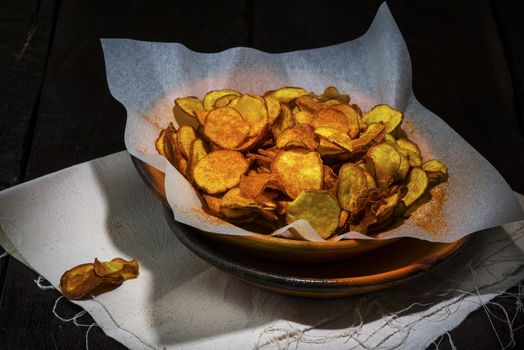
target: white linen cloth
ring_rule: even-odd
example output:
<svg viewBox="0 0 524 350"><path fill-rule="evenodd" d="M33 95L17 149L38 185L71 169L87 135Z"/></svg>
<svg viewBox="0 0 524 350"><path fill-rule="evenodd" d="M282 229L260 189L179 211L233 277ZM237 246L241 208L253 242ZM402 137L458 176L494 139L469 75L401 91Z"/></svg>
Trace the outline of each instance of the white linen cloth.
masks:
<svg viewBox="0 0 524 350"><path fill-rule="evenodd" d="M136 258L140 265L140 276L109 292L84 301L73 301L90 313L105 333L132 349L198 349L307 348L330 349L346 348L385 349L395 348L422 349L462 322L470 312L488 303L493 298L524 279L524 222L518 222L476 233L461 251L423 276L396 287L367 295L328 300L318 300L283 296L252 287L212 267L192 254L177 240L164 221L161 203L144 184L135 170L127 152L121 152L63 170L0 192L0 243L9 253L35 270L57 288L63 272L75 265L99 259L108 260L115 257ZM521 302L522 295L517 294L514 301ZM519 202L524 206L524 197L519 195ZM511 314L507 324L511 327Z"/></svg>

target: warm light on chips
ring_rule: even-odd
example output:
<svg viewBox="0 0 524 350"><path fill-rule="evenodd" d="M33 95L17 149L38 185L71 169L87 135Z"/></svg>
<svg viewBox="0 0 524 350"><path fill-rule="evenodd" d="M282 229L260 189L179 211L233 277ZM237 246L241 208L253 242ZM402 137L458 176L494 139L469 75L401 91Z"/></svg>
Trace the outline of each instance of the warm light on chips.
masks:
<svg viewBox="0 0 524 350"><path fill-rule="evenodd" d="M426 202L430 188L448 179L448 169L440 161L432 159L424 162L419 147L405 136L400 127L405 115L386 104L376 105L363 115L358 104L349 104L350 98L331 85L319 95L298 87L284 87L259 96L228 89L211 91L201 99L191 96L176 99L173 111L177 128L171 123L160 133L154 145L158 153L174 165L198 190L206 211L222 219L247 228L260 227L262 232L299 219L306 219L324 239L351 229L366 234L388 229L397 218L409 215ZM118 283L126 277L110 273L121 269L120 262L96 263L97 272L110 283ZM77 270L79 276L74 284L90 286L89 267Z"/></svg>
<svg viewBox="0 0 524 350"><path fill-rule="evenodd" d="M290 223L300 219L306 219L321 237L325 239L332 235L338 226L340 213L341 209L335 197L329 191L317 191L307 190L301 192L298 197L287 205L286 223Z"/></svg>
<svg viewBox="0 0 524 350"><path fill-rule="evenodd" d="M79 265L67 271L61 276L60 283L60 288L64 296L70 299L81 299L93 292L100 286L117 286L130 279L136 278L139 273L138 261L134 260L127 261L121 258L115 258L108 262L102 262L95 258L94 263L87 263Z"/></svg>
<svg viewBox="0 0 524 350"><path fill-rule="evenodd" d="M230 189L239 185L241 176L246 173L249 167L249 163L240 152L227 150L218 150L212 152L197 162L194 168L193 173L195 184L204 191L209 194L215 194L222 193Z"/></svg>

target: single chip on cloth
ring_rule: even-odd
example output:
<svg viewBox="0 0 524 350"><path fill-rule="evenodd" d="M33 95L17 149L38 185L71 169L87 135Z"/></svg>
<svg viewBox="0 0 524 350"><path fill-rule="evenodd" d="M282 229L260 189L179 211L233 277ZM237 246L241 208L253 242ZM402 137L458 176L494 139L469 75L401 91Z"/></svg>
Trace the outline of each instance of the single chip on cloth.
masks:
<svg viewBox="0 0 524 350"><path fill-rule="evenodd" d="M127 261L121 258L115 258L108 262L100 262L96 257L94 263L87 263L79 265L65 272L60 279L60 288L64 296L70 299L81 299L85 297L90 293L95 291L96 288L102 285L118 285L127 280L138 277L139 269L138 263L135 259Z"/></svg>

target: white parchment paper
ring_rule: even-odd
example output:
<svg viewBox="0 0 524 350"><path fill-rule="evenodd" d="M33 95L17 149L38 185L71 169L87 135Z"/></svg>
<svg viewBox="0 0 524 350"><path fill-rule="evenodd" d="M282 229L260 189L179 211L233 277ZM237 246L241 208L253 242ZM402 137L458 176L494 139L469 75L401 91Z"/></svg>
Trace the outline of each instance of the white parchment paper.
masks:
<svg viewBox="0 0 524 350"><path fill-rule="evenodd" d="M123 39L103 39L102 44L105 57L108 83L113 96L125 106L128 114L125 138L127 149L133 155L166 173L165 190L176 220L209 232L245 235L255 234L208 215L190 184L163 158L155 152L154 142L160 130L173 120L172 109L174 98L191 95L202 97L210 90L227 88L257 94L283 86L298 86L318 92L331 85L351 94L353 104L357 103L365 111L379 103L386 103L404 112L408 120L402 125L408 136L420 146L424 159L438 158L449 167L449 181L432 193L436 199L425 205L401 225L379 235L378 238L409 236L432 241L451 242L475 231L519 220L523 214L511 189L498 172L464 140L437 116L422 106L414 97L411 85L411 65L406 45L385 3L380 8L368 32L358 39L338 45L317 49L278 54L270 54L248 48L234 48L219 53L207 54L194 52L179 44L145 42ZM313 240L322 240L306 221L291 225ZM345 238L370 238L354 232L341 236Z"/></svg>

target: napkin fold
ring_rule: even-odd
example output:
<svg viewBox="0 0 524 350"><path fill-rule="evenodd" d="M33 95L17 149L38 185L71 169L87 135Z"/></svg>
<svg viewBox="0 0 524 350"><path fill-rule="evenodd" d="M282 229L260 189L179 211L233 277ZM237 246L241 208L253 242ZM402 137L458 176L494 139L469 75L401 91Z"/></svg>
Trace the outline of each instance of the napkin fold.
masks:
<svg viewBox="0 0 524 350"><path fill-rule="evenodd" d="M121 152L63 170L0 192L0 244L12 255L38 272L58 289L61 274L73 266L98 258L106 261L115 257L136 258L140 265L140 276L109 292L84 301L73 301L90 313L106 334L132 349L194 349L225 348L240 349L305 348L334 349L343 348L419 349L427 346L463 321L470 312L482 306L489 308L493 298L524 279L524 221L475 233L470 240L459 252L424 275L399 286L367 295L329 300L317 300L283 296L252 287L212 267L192 254L177 240L164 221L161 203L144 184L135 170L127 152ZM521 302L522 295L514 295L515 303ZM524 197L518 194L519 203L524 206ZM512 315L508 315L509 326Z"/></svg>

